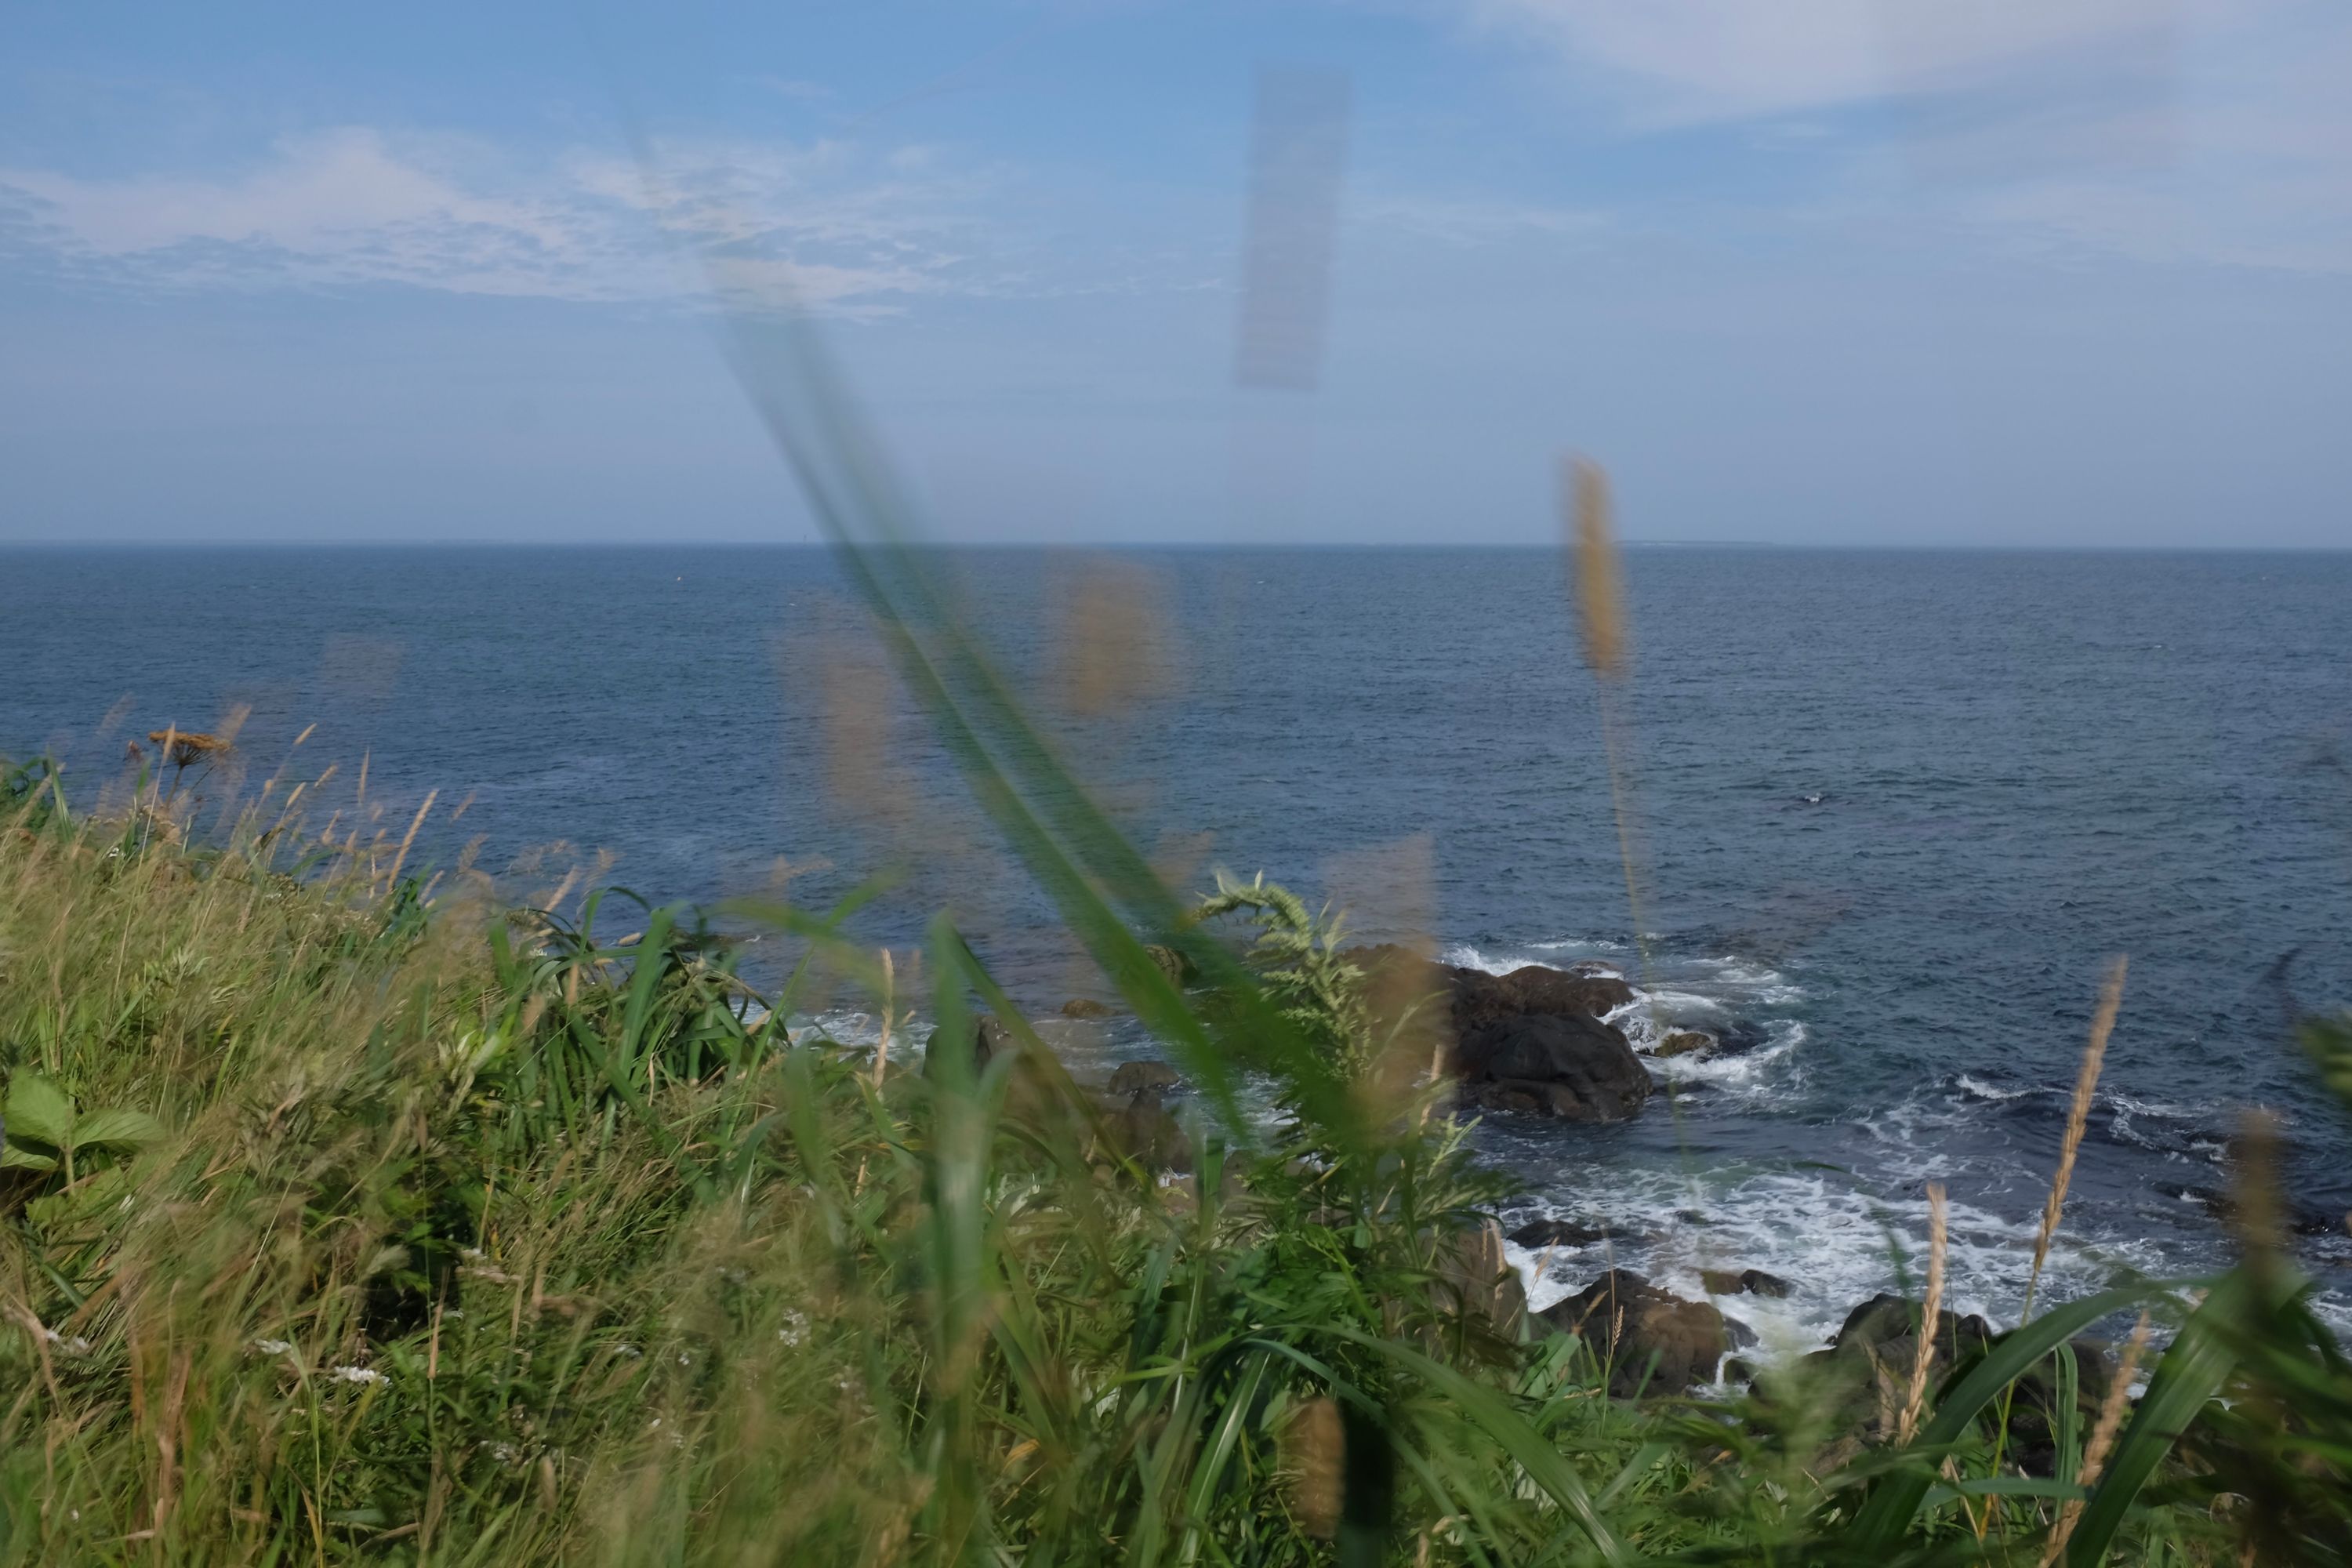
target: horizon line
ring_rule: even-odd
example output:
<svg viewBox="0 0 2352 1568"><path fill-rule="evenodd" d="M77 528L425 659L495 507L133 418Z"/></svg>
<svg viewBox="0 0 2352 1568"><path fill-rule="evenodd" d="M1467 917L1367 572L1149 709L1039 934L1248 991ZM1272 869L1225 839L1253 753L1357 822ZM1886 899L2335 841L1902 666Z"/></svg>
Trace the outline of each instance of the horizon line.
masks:
<svg viewBox="0 0 2352 1568"><path fill-rule="evenodd" d="M639 539L577 540L452 538L289 539L220 537L195 539L0 539L0 549L91 552L220 550L289 551L409 551L585 550L649 553L684 550L832 550L834 545L820 540L686 539L650 542ZM2352 545L2176 542L2129 544L2093 542L1818 542L1650 538L1619 539L1621 549L1870 552L1890 553L2081 553L2339 554L2352 552ZM1463 552L1505 551L1558 552L1561 544L1532 542L1309 541L1158 541L923 540L908 542L916 550L1074 552L1135 551L1249 552L1425 551Z"/></svg>

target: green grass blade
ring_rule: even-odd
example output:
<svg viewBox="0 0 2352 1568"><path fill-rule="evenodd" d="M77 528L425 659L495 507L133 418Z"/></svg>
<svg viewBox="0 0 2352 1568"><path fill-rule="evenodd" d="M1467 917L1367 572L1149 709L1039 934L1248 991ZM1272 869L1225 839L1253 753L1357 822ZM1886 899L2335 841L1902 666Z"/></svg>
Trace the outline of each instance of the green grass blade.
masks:
<svg viewBox="0 0 2352 1568"><path fill-rule="evenodd" d="M2146 1284L2112 1289L2053 1309L2001 1339L1941 1396L1934 1416L1919 1433L1916 1447L1932 1454L1958 1441L1988 1405L2061 1344L2101 1319L2137 1304L2170 1287ZM1843 1538L1857 1554L1891 1552L1898 1545L1934 1482L1925 1466L1908 1466L1879 1478Z"/></svg>
<svg viewBox="0 0 2352 1568"><path fill-rule="evenodd" d="M2068 1568L2089 1568L2105 1558L2143 1484L2176 1441L2220 1391L2238 1360L2235 1328L2266 1305L2252 1274L2242 1268L2224 1277L2190 1317L2161 1360L2067 1543Z"/></svg>
<svg viewBox="0 0 2352 1568"><path fill-rule="evenodd" d="M1624 1548L1595 1508L1586 1488L1560 1453L1495 1391L1400 1343L1381 1340L1347 1328L1333 1328L1333 1334L1357 1343L1412 1373L1454 1403L1469 1421L1501 1446L1539 1487L1569 1514L1609 1563L1623 1561Z"/></svg>

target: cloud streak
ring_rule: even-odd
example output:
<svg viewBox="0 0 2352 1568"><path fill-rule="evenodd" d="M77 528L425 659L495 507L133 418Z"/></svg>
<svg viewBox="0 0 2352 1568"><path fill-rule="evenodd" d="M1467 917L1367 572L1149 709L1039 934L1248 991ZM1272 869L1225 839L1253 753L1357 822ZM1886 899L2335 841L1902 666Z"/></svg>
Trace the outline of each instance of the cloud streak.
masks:
<svg viewBox="0 0 2352 1568"><path fill-rule="evenodd" d="M1620 77L1638 96L1638 115L1652 124L1687 124L1850 105L1910 94L1970 88L2052 56L2091 54L2169 30L2175 7L2168 0L1974 0L1960 5L1928 0L1781 0L1764 5L1747 0L1475 0L1473 15L1490 26L1545 39L1578 60Z"/></svg>
<svg viewBox="0 0 2352 1568"><path fill-rule="evenodd" d="M846 144L668 143L656 149L652 179L628 160L577 148L530 162L476 141L343 127L278 140L254 163L228 175L138 174L96 179L38 169L0 168L0 247L79 279L163 289L399 285L458 294L614 303L677 300L715 289L738 300L857 316L895 312L917 296L999 291L1006 278L982 262L989 238L977 209L988 179L916 148L878 157Z"/></svg>

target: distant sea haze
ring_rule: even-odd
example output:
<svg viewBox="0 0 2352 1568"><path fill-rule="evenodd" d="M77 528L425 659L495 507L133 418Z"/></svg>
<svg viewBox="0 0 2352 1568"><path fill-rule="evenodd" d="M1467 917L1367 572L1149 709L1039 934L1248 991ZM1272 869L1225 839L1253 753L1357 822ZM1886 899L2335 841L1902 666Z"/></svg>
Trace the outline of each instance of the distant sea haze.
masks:
<svg viewBox="0 0 2352 1568"><path fill-rule="evenodd" d="M1606 1257L1688 1289L1700 1268L1764 1268L1795 1289L1740 1310L1784 1345L1811 1343L1894 1272L1890 1248L1924 1246L1926 1182L1952 1192L1954 1306L2013 1320L2083 1040L2107 962L2127 952L2131 974L2051 1274L2058 1294L2082 1293L2122 1269L2187 1274L2229 1250L2212 1211L2238 1108L2264 1105L2285 1119L2298 1247L2339 1322L2352 1296L2352 1135L2286 1037L2290 1013L2352 998L2352 555L1845 552L1654 542L1627 553L1633 670L1625 705L1644 925L1631 927L1591 679L1579 660L1556 556L1510 550L948 552L964 613L1152 851L1199 885L1217 864L1350 903L1363 938L1421 934L1464 965L1609 962L1646 991L1664 1025L1738 1031L1743 1055L1654 1064L1693 1093L1607 1129L1490 1118L1482 1144L1528 1184L1514 1219L1558 1214L1613 1226L1615 1238L1551 1254L1538 1302L1586 1283ZM656 900L703 900L777 884L814 903L893 865L906 877L860 928L874 942L914 942L929 912L947 905L1031 1008L1101 989L968 805L919 719L899 702L828 557L803 548L0 551L0 752L56 752L87 801L121 768L126 737L249 709L237 742L252 788L312 723L290 778L336 762L342 805L365 757L371 799L396 817L441 791L425 853L445 866L478 834L485 867L555 839L616 857L609 878ZM1127 1022L1069 1043L1089 1068L1150 1050ZM837 1027L861 1028L855 997L837 996Z"/></svg>

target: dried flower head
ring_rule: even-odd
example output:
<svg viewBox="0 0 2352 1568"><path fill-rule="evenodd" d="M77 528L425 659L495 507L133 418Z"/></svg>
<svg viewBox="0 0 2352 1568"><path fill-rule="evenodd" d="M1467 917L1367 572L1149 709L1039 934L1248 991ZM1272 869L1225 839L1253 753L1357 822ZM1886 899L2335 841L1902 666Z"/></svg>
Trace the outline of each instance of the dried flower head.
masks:
<svg viewBox="0 0 2352 1568"><path fill-rule="evenodd" d="M1587 662L1598 676L1613 679L1625 673L1626 647L1620 563L1614 540L1611 492L1605 470L1588 458L1570 459L1568 474L1570 524L1574 538L1575 589Z"/></svg>
<svg viewBox="0 0 2352 1568"><path fill-rule="evenodd" d="M165 759L175 766L183 768L226 752L231 749L231 742L216 734L167 729L149 732L148 739L163 749Z"/></svg>
<svg viewBox="0 0 2352 1568"><path fill-rule="evenodd" d="M1344 1448L1343 1426L1336 1401L1327 1396L1307 1401L1297 1408L1283 1431L1284 1467L1289 1480L1291 1503L1302 1528L1313 1538L1328 1540L1336 1533L1341 1508Z"/></svg>

